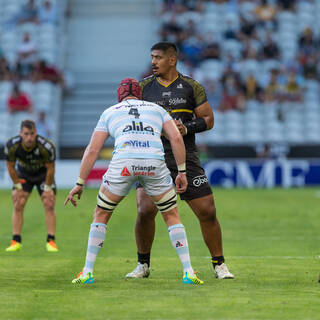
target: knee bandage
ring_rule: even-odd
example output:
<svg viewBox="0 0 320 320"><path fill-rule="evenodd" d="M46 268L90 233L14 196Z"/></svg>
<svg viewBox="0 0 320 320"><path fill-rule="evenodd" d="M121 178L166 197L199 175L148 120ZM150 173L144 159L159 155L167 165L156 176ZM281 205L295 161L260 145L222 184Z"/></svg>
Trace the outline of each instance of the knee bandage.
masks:
<svg viewBox="0 0 320 320"><path fill-rule="evenodd" d="M176 193L174 189L172 189L164 195L159 201L155 202L156 205L158 209L161 213L168 211L176 207L177 207L177 197Z"/></svg>
<svg viewBox="0 0 320 320"><path fill-rule="evenodd" d="M111 212L113 212L118 203L115 202L111 200L100 191L97 197L97 206L102 209Z"/></svg>

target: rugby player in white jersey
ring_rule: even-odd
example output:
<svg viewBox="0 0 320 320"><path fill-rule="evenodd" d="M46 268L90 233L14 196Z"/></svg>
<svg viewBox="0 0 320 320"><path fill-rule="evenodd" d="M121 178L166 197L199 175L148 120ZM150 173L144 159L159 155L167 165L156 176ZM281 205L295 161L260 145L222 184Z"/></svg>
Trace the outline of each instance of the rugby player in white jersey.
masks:
<svg viewBox="0 0 320 320"><path fill-rule="evenodd" d="M139 84L134 78L123 79L118 88L118 99L119 103L105 110L102 114L95 129L82 159L79 176L75 186L66 198L65 205L70 201L76 207L77 201L73 198L76 194L80 200L85 181L96 161L106 139L110 136L115 138L113 157L103 179L97 198L97 205L94 212L94 218L90 230L85 265L83 269L72 282L82 284L93 283L93 267L99 251L103 245L108 222L116 206L128 193L133 183L138 182L142 184L146 192L150 196L161 213L168 228L170 240L182 264L183 270L183 277L182 282L186 284L204 284L195 274L190 261L187 238L184 227L181 222L177 208L177 198L176 193L184 193L187 187L186 170L186 156L184 143L181 135L170 115L161 107L156 104L141 100L141 90ZM169 139L179 172L175 180L176 192L173 186L173 182L168 169L165 164L163 146L160 137L162 133Z"/></svg>

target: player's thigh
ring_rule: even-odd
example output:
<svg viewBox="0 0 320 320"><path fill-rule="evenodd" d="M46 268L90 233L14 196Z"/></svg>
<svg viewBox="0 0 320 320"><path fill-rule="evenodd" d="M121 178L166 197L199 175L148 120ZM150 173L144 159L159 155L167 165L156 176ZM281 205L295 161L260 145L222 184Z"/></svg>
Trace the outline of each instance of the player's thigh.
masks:
<svg viewBox="0 0 320 320"><path fill-rule="evenodd" d="M28 199L30 195L30 192L27 192L22 189L23 190L18 190L14 189L13 191L12 189L12 197L13 205L16 210L23 210Z"/></svg>
<svg viewBox="0 0 320 320"><path fill-rule="evenodd" d="M115 160L112 160L109 165L107 172L103 175L102 182L103 187L111 193L118 196L126 196L130 190L133 183L136 179L133 174L131 169L132 161L123 159L119 159Z"/></svg>
<svg viewBox="0 0 320 320"><path fill-rule="evenodd" d="M167 167L164 161L160 160L152 159L148 159L148 163L153 170L139 177L139 181L144 187L146 194L152 197L156 197L166 193L168 191L173 187L173 181L171 177L170 172Z"/></svg>
<svg viewBox="0 0 320 320"><path fill-rule="evenodd" d="M194 157L187 159L187 174L188 186L186 191L179 196L183 200L190 200L207 197L207 196L212 195L212 190L204 171L198 158L195 155Z"/></svg>
<svg viewBox="0 0 320 320"><path fill-rule="evenodd" d="M203 197L197 198L191 200L187 200L188 205L189 205L192 210L200 220L212 220L216 219L216 210L214 200L214 198L212 194Z"/></svg>

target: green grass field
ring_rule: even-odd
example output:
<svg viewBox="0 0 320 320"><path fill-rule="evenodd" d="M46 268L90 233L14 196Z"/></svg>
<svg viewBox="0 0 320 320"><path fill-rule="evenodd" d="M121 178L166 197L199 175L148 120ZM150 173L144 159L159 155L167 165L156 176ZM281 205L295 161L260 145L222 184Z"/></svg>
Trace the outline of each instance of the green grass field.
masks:
<svg viewBox="0 0 320 320"><path fill-rule="evenodd" d="M193 267L199 271L199 277L205 281L204 286L188 286L181 283L182 276L180 263L171 245L165 225L160 216L157 217L157 230L151 258L151 274L149 278L127 281L123 277L136 266L136 250L134 236L134 226L136 214L134 191L120 204L108 226L105 244L98 257L95 268L95 285L83 287L71 285L71 281L83 266L89 227L95 202L97 189L86 189L77 208L64 207L63 203L68 191L59 189L56 208L57 214L57 241L60 251L56 253L46 253L45 248L46 231L44 224L44 216L38 195L34 191L26 207L22 251L8 254L4 251L11 239L11 205L10 191L0 191L0 204L2 219L0 230L0 269L1 273L0 290L0 319L64 319L238 319L320 319L320 284L317 280L320 269L320 193L317 189L267 190L215 190L215 199L222 228L226 261L230 269L237 277L233 280L218 280L214 278L208 250L203 242L197 220L185 203L179 203L182 220L187 231Z"/></svg>

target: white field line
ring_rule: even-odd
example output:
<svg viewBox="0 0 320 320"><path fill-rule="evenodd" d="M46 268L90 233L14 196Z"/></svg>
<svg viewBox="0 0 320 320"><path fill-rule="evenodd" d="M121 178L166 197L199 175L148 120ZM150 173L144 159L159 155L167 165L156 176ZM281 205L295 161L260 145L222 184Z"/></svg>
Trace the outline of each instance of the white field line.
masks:
<svg viewBox="0 0 320 320"><path fill-rule="evenodd" d="M228 258L237 259L281 259L285 260L294 259L302 259L300 260L307 259L320 258L320 256L228 256ZM208 256L193 256L191 257L200 258L204 258L209 259L212 257Z"/></svg>

